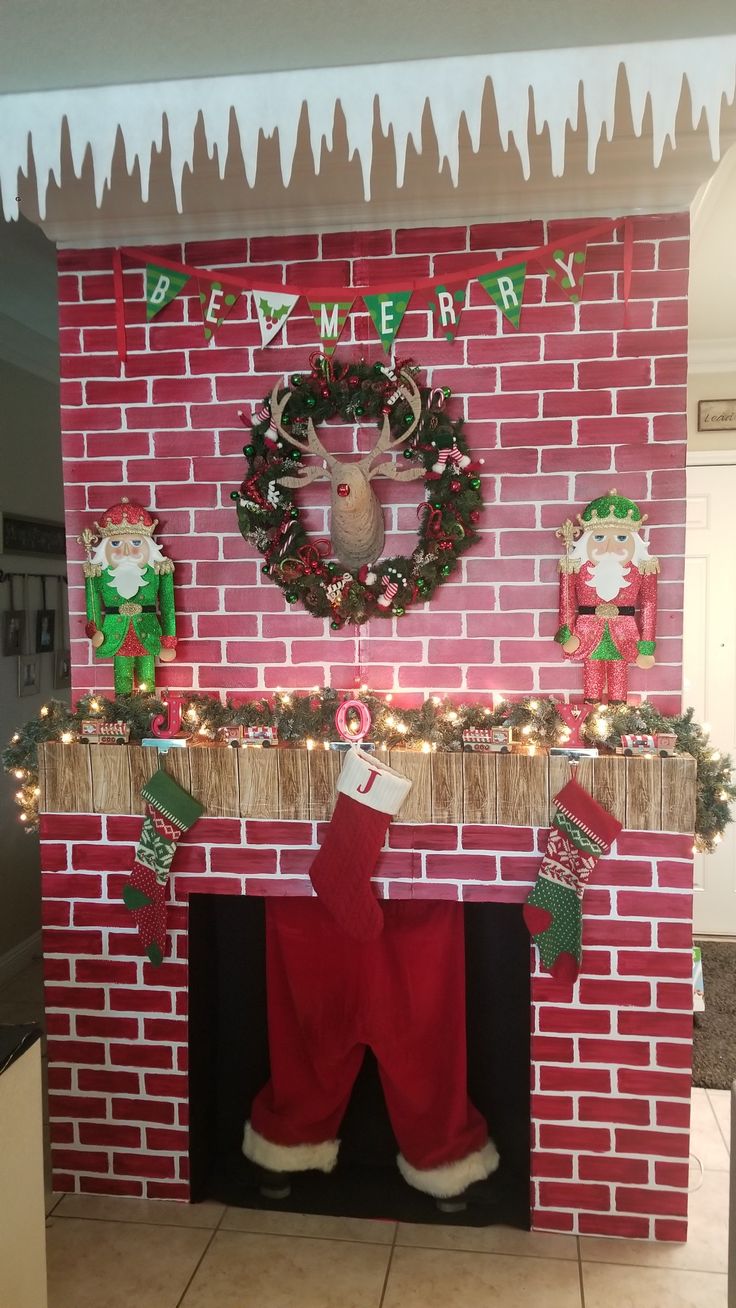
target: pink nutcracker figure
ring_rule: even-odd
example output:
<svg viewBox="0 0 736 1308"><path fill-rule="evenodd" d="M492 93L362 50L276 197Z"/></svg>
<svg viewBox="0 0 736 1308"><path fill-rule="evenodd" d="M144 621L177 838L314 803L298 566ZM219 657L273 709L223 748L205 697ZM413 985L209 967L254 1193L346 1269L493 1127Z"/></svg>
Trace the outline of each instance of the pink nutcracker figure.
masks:
<svg viewBox="0 0 736 1308"><path fill-rule="evenodd" d="M654 664L658 560L650 556L639 530L646 519L634 503L614 490L590 503L579 516L578 529L568 520L558 533L566 542L566 556L560 560L559 628L555 637L567 657L583 661L583 689L586 700L600 701L606 692L609 702L626 702L629 663L647 670Z"/></svg>

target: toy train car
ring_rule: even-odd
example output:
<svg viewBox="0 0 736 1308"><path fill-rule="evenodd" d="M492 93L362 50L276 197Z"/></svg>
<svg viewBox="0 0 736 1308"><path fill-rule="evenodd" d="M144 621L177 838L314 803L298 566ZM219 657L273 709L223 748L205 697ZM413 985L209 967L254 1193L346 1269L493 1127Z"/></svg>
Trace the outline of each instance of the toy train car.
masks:
<svg viewBox="0 0 736 1308"><path fill-rule="evenodd" d="M463 730L462 737L463 750L471 752L487 752L510 753L514 743L512 728L505 726L497 726L489 728L467 728Z"/></svg>
<svg viewBox="0 0 736 1308"><path fill-rule="evenodd" d="M621 735L621 745L617 748L616 752L628 757L657 754L661 757L669 757L675 753L676 745L676 734L667 732L661 732L653 734L625 733Z"/></svg>
<svg viewBox="0 0 736 1308"><path fill-rule="evenodd" d="M110 722L97 719L83 719L80 725L80 741L90 744L128 744L130 736L130 727L128 723L121 720Z"/></svg>
<svg viewBox="0 0 736 1308"><path fill-rule="evenodd" d="M217 729L216 741L237 748L254 747L269 748L278 744L278 731L276 727L265 726L260 727L237 725L222 726Z"/></svg>

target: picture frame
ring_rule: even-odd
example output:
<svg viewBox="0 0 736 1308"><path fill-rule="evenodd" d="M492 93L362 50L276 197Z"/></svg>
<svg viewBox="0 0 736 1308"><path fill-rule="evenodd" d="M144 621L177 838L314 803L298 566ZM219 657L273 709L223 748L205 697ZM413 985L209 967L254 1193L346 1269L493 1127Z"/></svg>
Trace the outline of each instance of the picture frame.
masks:
<svg viewBox="0 0 736 1308"><path fill-rule="evenodd" d="M37 611L35 629L35 653L48 653L53 651L55 647L55 627L56 615L55 610L45 608Z"/></svg>
<svg viewBox="0 0 736 1308"><path fill-rule="evenodd" d="M55 655L54 670L54 689L65 689L71 687L71 665L70 652L69 648L63 648L56 651Z"/></svg>
<svg viewBox="0 0 736 1308"><path fill-rule="evenodd" d="M697 431L702 432L725 432L736 431L736 398L731 399L720 399L702 400L698 402L697 419Z"/></svg>
<svg viewBox="0 0 736 1308"><path fill-rule="evenodd" d="M40 660L36 654L20 654L18 658L18 696L22 697L34 695L40 693Z"/></svg>
<svg viewBox="0 0 736 1308"><path fill-rule="evenodd" d="M63 522L28 517L0 512L0 552L7 554L64 557L66 552L65 526Z"/></svg>
<svg viewBox="0 0 736 1308"><path fill-rule="evenodd" d="M2 615L2 656L16 656L20 654L23 643L23 635L26 623L26 615L24 610L11 609L5 611Z"/></svg>

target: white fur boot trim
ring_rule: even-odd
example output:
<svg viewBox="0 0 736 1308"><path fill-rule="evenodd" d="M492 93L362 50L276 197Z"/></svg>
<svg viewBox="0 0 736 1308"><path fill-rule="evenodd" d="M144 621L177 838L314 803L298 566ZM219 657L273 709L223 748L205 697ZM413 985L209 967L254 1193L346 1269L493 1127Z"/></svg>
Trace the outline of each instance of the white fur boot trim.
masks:
<svg viewBox="0 0 736 1308"><path fill-rule="evenodd" d="M278 1144L268 1140L257 1132L248 1120L245 1126L242 1150L245 1156L258 1165L270 1171L279 1172L294 1172L314 1169L329 1173L335 1168L338 1156L339 1140L334 1140L311 1144L307 1143L291 1146Z"/></svg>
<svg viewBox="0 0 736 1308"><path fill-rule="evenodd" d="M397 1155L397 1163L400 1171L405 1180L415 1188L436 1198L450 1198L461 1194L471 1183L485 1179L498 1169L500 1159L495 1145L490 1138L484 1148L453 1162L431 1169L418 1169L409 1164L402 1154Z"/></svg>

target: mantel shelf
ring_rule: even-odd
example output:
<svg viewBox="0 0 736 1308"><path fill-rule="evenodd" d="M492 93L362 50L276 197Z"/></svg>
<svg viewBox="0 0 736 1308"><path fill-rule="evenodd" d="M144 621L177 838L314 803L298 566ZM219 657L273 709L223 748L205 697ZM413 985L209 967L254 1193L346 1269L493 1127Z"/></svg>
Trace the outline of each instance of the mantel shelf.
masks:
<svg viewBox="0 0 736 1308"><path fill-rule="evenodd" d="M408 750L393 750L381 756L412 780L413 786L397 820L404 823L466 823L511 826L547 826L555 796L570 777L570 764L563 756L441 753L423 754ZM342 763L340 752L281 747L276 749L191 748L160 755L162 767L202 803L208 816L317 821L329 820L334 804L334 785ZM40 812L143 814L141 787L158 765L157 750L136 745L118 746L49 743L39 746ZM577 780L629 829L691 833L695 825L696 763L688 754L667 758L603 756L581 760Z"/></svg>

